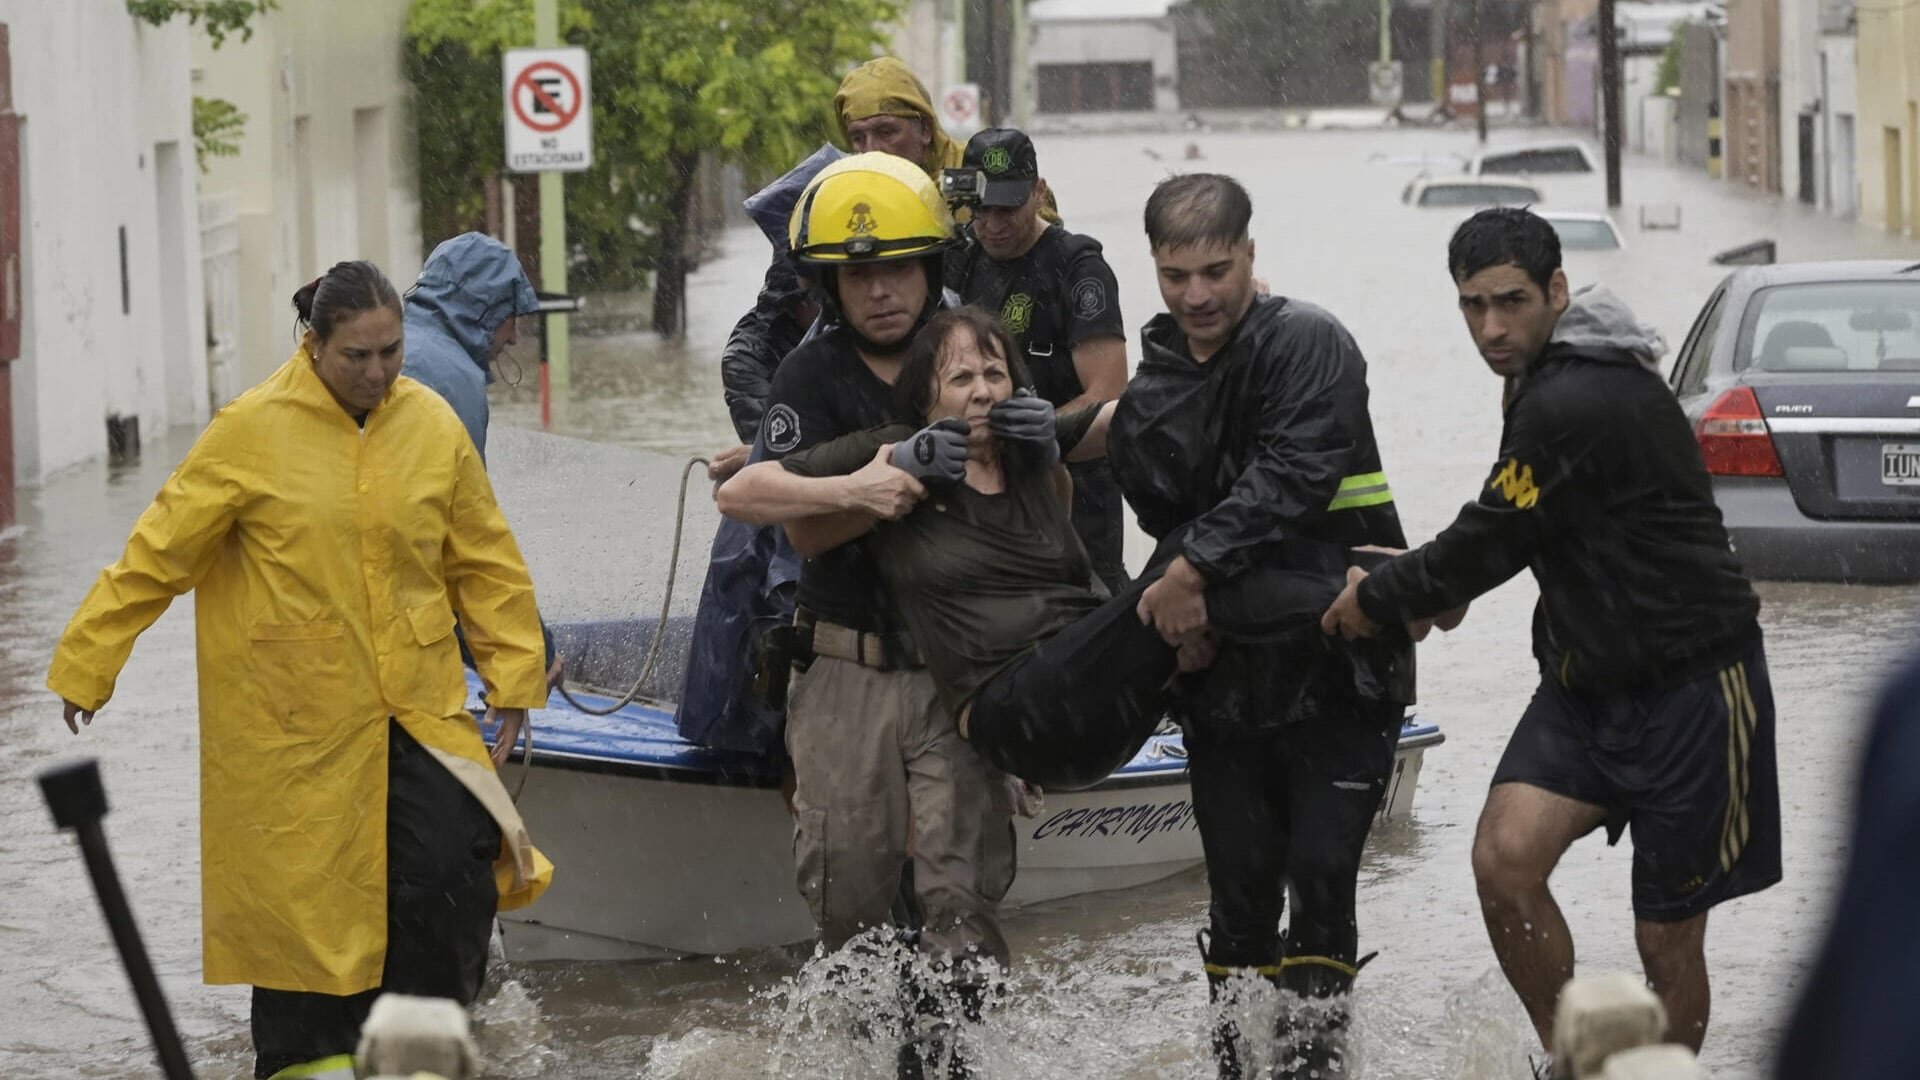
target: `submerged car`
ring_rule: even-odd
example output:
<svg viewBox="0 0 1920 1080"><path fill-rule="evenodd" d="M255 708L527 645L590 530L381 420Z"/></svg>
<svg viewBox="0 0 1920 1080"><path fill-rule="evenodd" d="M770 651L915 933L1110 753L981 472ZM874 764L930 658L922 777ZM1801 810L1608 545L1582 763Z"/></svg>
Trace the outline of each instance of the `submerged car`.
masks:
<svg viewBox="0 0 1920 1080"><path fill-rule="evenodd" d="M1466 172L1472 176L1564 173L1592 173L1596 171L1595 159L1584 144L1570 139L1544 142L1492 147L1477 152L1467 163Z"/></svg>
<svg viewBox="0 0 1920 1080"><path fill-rule="evenodd" d="M1624 248L1626 244L1611 216L1601 213L1555 212L1540 214L1554 229L1564 250L1615 250Z"/></svg>
<svg viewBox="0 0 1920 1080"><path fill-rule="evenodd" d="M1537 187L1519 180L1487 179L1454 176L1436 177L1423 175L1411 181L1403 191L1402 200L1404 204L1420 207L1450 207L1533 206L1543 201L1543 195Z"/></svg>
<svg viewBox="0 0 1920 1080"><path fill-rule="evenodd" d="M1706 302L1676 357L1670 381L1694 429L1736 553L1751 576L1773 579L1883 582L1920 580L1920 264L1863 261L1744 267L1727 277Z"/></svg>

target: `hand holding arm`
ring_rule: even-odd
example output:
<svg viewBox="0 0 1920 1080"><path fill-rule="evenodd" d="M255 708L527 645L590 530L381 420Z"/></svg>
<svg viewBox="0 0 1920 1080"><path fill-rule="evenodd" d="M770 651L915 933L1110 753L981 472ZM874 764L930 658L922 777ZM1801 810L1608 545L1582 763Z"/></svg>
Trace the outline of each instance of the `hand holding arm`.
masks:
<svg viewBox="0 0 1920 1080"><path fill-rule="evenodd" d="M989 412L989 427L996 436L1031 448L1042 460L1043 464L1052 464L1059 460L1055 410L1050 403L1027 390L1020 390L1012 397L993 406Z"/></svg>

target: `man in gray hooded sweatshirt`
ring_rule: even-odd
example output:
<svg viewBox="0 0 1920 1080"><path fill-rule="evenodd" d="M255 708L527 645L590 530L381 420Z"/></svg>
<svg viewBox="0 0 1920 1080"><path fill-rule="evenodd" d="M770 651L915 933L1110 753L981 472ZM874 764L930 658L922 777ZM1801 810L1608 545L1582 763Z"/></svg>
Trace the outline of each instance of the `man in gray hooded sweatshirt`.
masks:
<svg viewBox="0 0 1920 1080"><path fill-rule="evenodd" d="M484 460L489 412L486 386L495 379L490 365L503 349L517 340L516 316L535 313L539 308L535 291L513 250L483 233L469 232L444 241L432 252L405 301L405 361L402 373L434 389L453 406Z"/></svg>
<svg viewBox="0 0 1920 1080"><path fill-rule="evenodd" d="M491 364L503 349L517 341L517 316L538 312L538 297L515 253L501 242L480 232L468 232L444 241L431 253L414 285L406 294L404 374L437 391L454 408L484 462L490 411L486 388L494 379ZM563 673L552 631L542 619L551 686L558 683ZM470 668L475 666L461 628L456 625L463 662Z"/></svg>
<svg viewBox="0 0 1920 1080"><path fill-rule="evenodd" d="M1448 250L1460 308L1484 361L1508 383L1500 455L1478 495L1435 540L1365 573L1356 569L1322 626L1351 638L1453 612L1529 567L1540 585L1532 641L1542 678L1494 774L1471 855L1484 919L1502 967L1548 1048L1559 990L1573 974L1574 946L1546 879L1577 838L1605 826L1610 844L1632 827L1635 937L1648 981L1667 1007L1669 1040L1700 1049L1711 1000L1703 947L1708 913L1718 903L1769 887L1781 878L1781 844L1771 695L1754 593L1733 556L1692 428L1654 365L1662 345L1615 296L1596 286L1571 295L1552 226L1524 209L1483 210L1460 227Z"/></svg>

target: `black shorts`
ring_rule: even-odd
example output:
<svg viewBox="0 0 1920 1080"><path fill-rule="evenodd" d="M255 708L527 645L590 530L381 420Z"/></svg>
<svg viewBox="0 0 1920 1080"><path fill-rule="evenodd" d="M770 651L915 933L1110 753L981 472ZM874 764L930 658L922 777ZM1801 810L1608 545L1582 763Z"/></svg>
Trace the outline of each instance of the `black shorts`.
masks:
<svg viewBox="0 0 1920 1080"><path fill-rule="evenodd" d="M1512 736L1492 783L1523 783L1605 809L1609 844L1631 826L1634 847L1633 904L1638 919L1669 923L1688 919L1723 901L1767 888L1781 879L1781 842L1774 730L1774 707L1762 644L1757 641L1744 659L1703 678L1655 692L1600 695L1577 694L1550 680L1543 681Z"/></svg>

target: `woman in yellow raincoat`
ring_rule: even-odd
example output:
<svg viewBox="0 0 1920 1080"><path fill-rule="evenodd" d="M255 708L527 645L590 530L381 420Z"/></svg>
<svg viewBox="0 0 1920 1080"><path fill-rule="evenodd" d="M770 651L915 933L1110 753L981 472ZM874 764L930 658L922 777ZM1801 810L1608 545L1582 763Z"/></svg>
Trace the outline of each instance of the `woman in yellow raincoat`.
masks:
<svg viewBox="0 0 1920 1080"><path fill-rule="evenodd" d="M530 903L552 872L533 846L493 768L517 739L527 709L546 703L543 639L530 577L464 426L437 393L402 377L402 302L377 266L343 262L294 296L306 332L299 350L279 371L220 411L138 522L120 561L104 571L63 635L47 678L74 729L107 702L136 637L180 594L195 589L201 734L204 973L208 984L252 984L256 1077L349 1075L360 1024L380 990L473 1000L480 988L495 909ZM492 761L470 714L454 629L457 610L503 729Z"/></svg>

